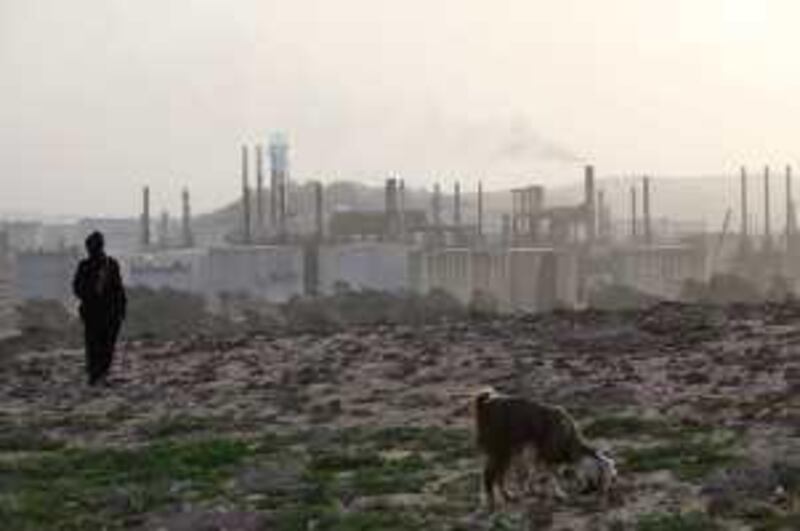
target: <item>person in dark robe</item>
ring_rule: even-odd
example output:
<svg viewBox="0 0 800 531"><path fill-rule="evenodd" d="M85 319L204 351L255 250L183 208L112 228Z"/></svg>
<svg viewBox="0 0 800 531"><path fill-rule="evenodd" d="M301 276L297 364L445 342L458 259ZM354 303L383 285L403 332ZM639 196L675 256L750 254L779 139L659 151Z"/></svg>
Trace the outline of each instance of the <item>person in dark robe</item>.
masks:
<svg viewBox="0 0 800 531"><path fill-rule="evenodd" d="M73 292L80 301L79 313L84 326L84 333L86 357L86 369L89 386L108 385L107 377L111 366L116 342L121 326L125 318L127 301L117 261L105 253L103 235L99 232L94 232L87 237L85 243L88 256L80 262L73 280Z"/></svg>

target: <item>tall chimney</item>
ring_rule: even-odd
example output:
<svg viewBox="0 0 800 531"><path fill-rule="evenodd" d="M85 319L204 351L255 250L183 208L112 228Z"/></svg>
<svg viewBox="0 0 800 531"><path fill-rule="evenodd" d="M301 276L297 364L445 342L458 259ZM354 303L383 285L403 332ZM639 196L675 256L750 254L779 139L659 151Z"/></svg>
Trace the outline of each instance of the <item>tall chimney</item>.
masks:
<svg viewBox="0 0 800 531"><path fill-rule="evenodd" d="M277 225L278 235L282 239L286 236L287 222L288 167L288 144L283 136L277 134L271 139L270 146L270 154L272 185L274 189L272 193L274 197L275 221Z"/></svg>
<svg viewBox="0 0 800 531"><path fill-rule="evenodd" d="M167 210L162 211L159 227L158 236L159 242L158 240L159 245L162 249L166 249L169 245L169 237L170 223L169 214Z"/></svg>
<svg viewBox="0 0 800 531"><path fill-rule="evenodd" d="M317 241L321 241L324 236L324 224L323 201L323 183L317 180L314 184L315 214L315 237Z"/></svg>
<svg viewBox="0 0 800 531"><path fill-rule="evenodd" d="M432 200L433 220L434 225L437 230L440 229L441 223L441 189L439 183L434 184L434 191Z"/></svg>
<svg viewBox="0 0 800 531"><path fill-rule="evenodd" d="M587 240L590 242L594 241L596 233L595 196L594 167L591 165L586 165L584 169L585 183L585 213Z"/></svg>
<svg viewBox="0 0 800 531"><path fill-rule="evenodd" d="M399 179L399 202L400 214L399 212L400 233L403 240L405 240L407 227L406 226L406 203L405 190L404 179Z"/></svg>
<svg viewBox="0 0 800 531"><path fill-rule="evenodd" d="M151 246L150 229L150 190L148 185L143 188L143 203L141 221L141 245L144 251Z"/></svg>
<svg viewBox="0 0 800 531"><path fill-rule="evenodd" d="M769 180L770 182L769 166L765 166L764 171L764 204L765 208L764 229L764 250L770 250L771 246L771 221Z"/></svg>
<svg viewBox="0 0 800 531"><path fill-rule="evenodd" d="M457 227L461 225L461 203L460 182L456 181L454 185L454 198L453 221L454 225Z"/></svg>
<svg viewBox="0 0 800 531"><path fill-rule="evenodd" d="M748 237L748 219L749 215L748 210L748 202L747 179L746 167L742 166L740 172L740 185L741 207L741 226L740 233L742 245L746 244Z"/></svg>
<svg viewBox="0 0 800 531"><path fill-rule="evenodd" d="M182 194L182 224L183 246L188 248L194 246L194 237L191 225L191 213L190 198L188 189L184 187Z"/></svg>
<svg viewBox="0 0 800 531"><path fill-rule="evenodd" d="M483 219L484 215L483 204L483 186L482 181L478 181L478 187L477 210L478 210L477 229L478 235L481 236L483 235Z"/></svg>
<svg viewBox="0 0 800 531"><path fill-rule="evenodd" d="M398 180L395 178L390 178L386 180L385 187L385 236L389 239L394 239L398 234L399 209L398 200Z"/></svg>
<svg viewBox="0 0 800 531"><path fill-rule="evenodd" d="M270 185L269 189L270 199L270 209L269 213L270 227L273 231L277 225L277 213L278 209L277 205L278 191L276 173L273 167L272 158L272 145L270 145L271 166L270 173Z"/></svg>
<svg viewBox="0 0 800 531"><path fill-rule="evenodd" d="M792 181L791 166L787 164L786 169L786 243L787 251L790 247L790 243L793 236L793 215L792 211L793 207L792 198Z"/></svg>
<svg viewBox="0 0 800 531"><path fill-rule="evenodd" d="M630 187L631 207L631 236L634 241L638 240L637 219L637 198L636 189L635 185Z"/></svg>
<svg viewBox="0 0 800 531"><path fill-rule="evenodd" d="M264 214L263 183L263 146L259 144L255 146L256 154L257 188L256 186L256 236L263 235L265 217Z"/></svg>
<svg viewBox="0 0 800 531"><path fill-rule="evenodd" d="M242 145L242 197L243 219L243 242L247 244L251 243L251 223L250 208L251 204L248 177L248 149L246 145Z"/></svg>
<svg viewBox="0 0 800 531"><path fill-rule="evenodd" d="M606 215L605 199L604 190L600 189L597 193L597 230L599 239L604 240L609 236Z"/></svg>
<svg viewBox="0 0 800 531"><path fill-rule="evenodd" d="M643 205L644 239L647 245L652 244L652 231L650 209L650 182L649 177L645 176L643 179L643 195L642 199Z"/></svg>

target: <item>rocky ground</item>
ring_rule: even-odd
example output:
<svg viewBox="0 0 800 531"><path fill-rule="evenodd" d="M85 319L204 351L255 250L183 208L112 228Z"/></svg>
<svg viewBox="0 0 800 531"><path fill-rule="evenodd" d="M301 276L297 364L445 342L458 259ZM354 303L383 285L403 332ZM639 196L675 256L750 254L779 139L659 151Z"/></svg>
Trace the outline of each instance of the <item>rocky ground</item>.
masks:
<svg viewBox="0 0 800 531"><path fill-rule="evenodd" d="M170 342L129 342L120 348L112 389L94 390L83 386L81 351L57 349L0 356L0 519L3 529L238 529L359 530L378 529L609 529L671 530L728 529L800 529L800 308L793 306L715 308L662 304L648 311L620 313L577 312L414 327L388 326L353 329L329 335L259 336L223 339L193 338ZM575 414L586 434L617 459L621 476L607 504L588 494L552 504L529 494L489 515L479 497L480 460L473 446L469 402L476 389L486 385L563 405Z"/></svg>

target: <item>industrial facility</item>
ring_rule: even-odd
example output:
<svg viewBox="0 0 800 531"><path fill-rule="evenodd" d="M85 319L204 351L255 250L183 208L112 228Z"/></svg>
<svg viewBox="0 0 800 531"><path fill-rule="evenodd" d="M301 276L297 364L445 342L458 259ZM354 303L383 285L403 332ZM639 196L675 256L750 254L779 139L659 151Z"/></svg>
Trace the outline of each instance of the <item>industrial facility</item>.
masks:
<svg viewBox="0 0 800 531"><path fill-rule="evenodd" d="M244 294L256 300L283 302L300 295L327 294L344 285L354 289L425 292L440 288L466 304L479 294L491 297L502 310L539 312L557 308L581 308L590 305L591 292L605 286L623 286L659 299L678 300L687 281L706 282L714 273L737 274L766 285L779 275L793 286L800 249L797 238L795 206L792 197L791 168L785 169L786 221L783 235L770 231L770 172L764 168L764 233L756 235L749 212L748 175L743 167L740 177L740 227L738 237L729 225L733 209L729 209L721 230L675 237L658 232L653 221L653 179L644 176L630 188L629 212L613 212L590 164L584 167L581 177L583 194L571 204L548 204L547 189L538 183L508 191L511 209L487 220L483 183L470 192L468 209L461 183L456 181L451 194L444 194L438 182L427 195L429 205L409 204L405 180L394 176L385 180L382 208L341 208L327 195L330 188L317 181L301 184L290 179L288 141L276 134L267 145L241 146L241 196L238 204L228 208L227 224L204 217L193 218L190 191L185 187L180 196L180 223L173 222L166 211L153 220L149 185L142 188L140 219L134 220L83 219L69 228L60 227L56 244L45 245L30 224L4 224L0 228L0 328L9 328L14 304L27 299L52 299L71 305L70 278L80 255L81 238L92 229L106 232L110 252L121 260L127 285L174 289L202 295L210 300L228 294ZM269 165L269 183L265 182L267 160Z"/></svg>

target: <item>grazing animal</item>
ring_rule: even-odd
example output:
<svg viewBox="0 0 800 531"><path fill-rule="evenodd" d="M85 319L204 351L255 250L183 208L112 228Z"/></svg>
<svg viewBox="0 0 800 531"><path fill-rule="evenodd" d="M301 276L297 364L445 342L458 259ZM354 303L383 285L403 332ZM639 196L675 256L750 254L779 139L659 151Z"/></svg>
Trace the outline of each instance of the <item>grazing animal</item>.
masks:
<svg viewBox="0 0 800 531"><path fill-rule="evenodd" d="M475 399L475 417L478 446L486 458L483 476L483 486L491 511L495 506L494 489L498 488L507 502L511 497L505 487L504 480L512 461L529 450L533 455L534 466L546 474L556 495L564 496L555 477L556 470L563 465L576 466L579 471L593 470L597 472L594 479L590 475L582 474L587 487L607 491L616 473L612 460L585 442L573 418L561 407L543 404L524 398L499 394L490 388L479 393Z"/></svg>

